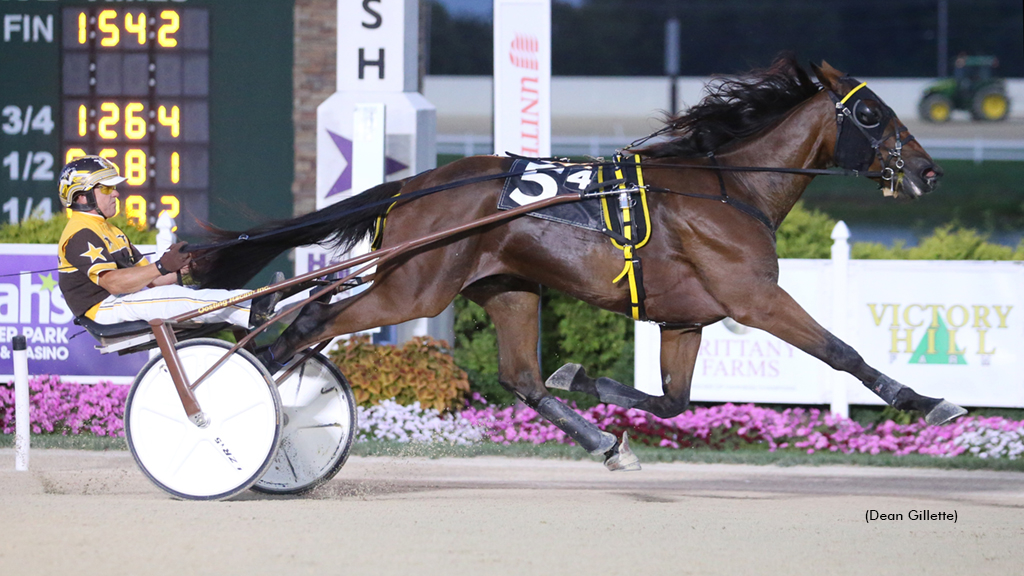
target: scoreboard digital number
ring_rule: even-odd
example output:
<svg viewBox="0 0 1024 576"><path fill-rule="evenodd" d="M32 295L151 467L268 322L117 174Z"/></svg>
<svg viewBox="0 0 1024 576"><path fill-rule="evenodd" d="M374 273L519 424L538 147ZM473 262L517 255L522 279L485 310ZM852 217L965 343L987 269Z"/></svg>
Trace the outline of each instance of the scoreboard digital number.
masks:
<svg viewBox="0 0 1024 576"><path fill-rule="evenodd" d="M122 212L138 227L152 226L162 213L167 212L188 232L196 219L207 220L210 173L209 70L209 9L155 3L147 6L104 3L61 7L57 14L3 14L3 41L24 40L21 50L51 46L57 49L59 101L0 103L0 129L3 139L1 179L13 190L2 206L7 221L16 222L32 216L47 216L55 209L56 177L64 163L87 154L101 155L115 164L127 181L119 186ZM19 139L30 145L33 135L43 146L19 146ZM16 194L19 183L26 193ZM47 181L49 190L39 185Z"/></svg>
<svg viewBox="0 0 1024 576"><path fill-rule="evenodd" d="M113 161L126 179L123 206L127 218L138 225L152 224L164 210L177 219L184 199L193 214L206 199L209 176L209 20L206 8L105 7L101 6L62 9L62 61L63 163L92 152Z"/></svg>

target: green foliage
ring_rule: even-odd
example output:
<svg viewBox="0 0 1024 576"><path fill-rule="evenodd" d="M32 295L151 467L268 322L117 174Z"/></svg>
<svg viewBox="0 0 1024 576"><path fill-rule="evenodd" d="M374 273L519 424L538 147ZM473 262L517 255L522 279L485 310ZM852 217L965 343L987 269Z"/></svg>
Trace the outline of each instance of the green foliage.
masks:
<svg viewBox="0 0 1024 576"><path fill-rule="evenodd" d="M777 252L780 258L830 258L831 233L837 221L817 209L806 209L802 201L798 201L780 226L776 234L776 244Z"/></svg>
<svg viewBox="0 0 1024 576"><path fill-rule="evenodd" d="M952 223L935 229L933 234L921 240L917 247L906 248L902 242L896 242L891 248L877 243L855 243L851 249L852 258L869 259L945 260L1024 260L1024 242L1013 248L998 244L988 243L988 234L981 234L974 230L958 227Z"/></svg>
<svg viewBox="0 0 1024 576"><path fill-rule="evenodd" d="M47 220L36 218L27 219L18 224L6 224L0 225L0 243L43 244L57 244L69 219L63 214L58 214ZM155 243L157 231L153 229L139 229L128 223L124 215L120 213L109 220L113 225L121 229L133 244L139 245Z"/></svg>
<svg viewBox="0 0 1024 576"><path fill-rule="evenodd" d="M456 364L467 372L472 390L480 393L491 403L509 405L515 402L515 396L498 383L498 359L496 330L483 308L460 295L455 301L455 318L454 322L455 342L453 353Z"/></svg>
<svg viewBox="0 0 1024 576"><path fill-rule="evenodd" d="M338 366L349 380L356 401L363 406L376 404L383 400L392 399L403 405L410 405L417 400L423 408L431 408L441 411L459 407L470 388L466 373L456 365L445 344L427 337L416 337L400 347L373 345L368 336L352 337L346 344L329 353L330 360Z"/></svg>
<svg viewBox="0 0 1024 576"><path fill-rule="evenodd" d="M634 321L624 316L600 309L562 294L555 293L545 311L557 317L557 329L554 335L560 349L558 365L551 368L552 372L566 362L580 363L594 376L605 376L628 385L633 384L634 338Z"/></svg>
<svg viewBox="0 0 1024 576"><path fill-rule="evenodd" d="M989 235L952 223L937 228L914 247L907 248L902 241L897 241L891 248L879 243L856 242L851 245L851 257L857 259L938 260L1024 260L1024 241L1015 248L988 242ZM831 232L836 223L835 219L816 209L805 207L802 201L796 204L777 232L777 252L780 258L830 258Z"/></svg>
<svg viewBox="0 0 1024 576"><path fill-rule="evenodd" d="M542 302L542 376L545 377L566 363L572 362L582 364L590 374L609 377L629 385L633 383L633 322L629 318L594 307L552 290L545 290ZM492 403L507 405L515 402L515 396L500 385L498 379L497 335L493 325L482 308L461 296L455 301L456 313L455 325L456 341L454 356L457 364L468 373L473 389ZM593 400L580 394L559 393L557 394L585 407L593 404Z"/></svg>
<svg viewBox="0 0 1024 576"><path fill-rule="evenodd" d="M35 218L29 219L17 224L6 224L0 225L0 243L45 244L54 244L58 242L62 231L67 222L67 218L61 215L47 220Z"/></svg>
<svg viewBox="0 0 1024 576"><path fill-rule="evenodd" d="M936 191L914 201L883 198L875 183L859 178L815 178L802 196L806 207L820 210L851 225L862 224L909 229L921 236L940 226L953 222L985 232L1013 232L1024 229L1024 188L1020 184L1024 178L1024 162L994 161L978 163L968 160L943 160L938 163L945 172Z"/></svg>

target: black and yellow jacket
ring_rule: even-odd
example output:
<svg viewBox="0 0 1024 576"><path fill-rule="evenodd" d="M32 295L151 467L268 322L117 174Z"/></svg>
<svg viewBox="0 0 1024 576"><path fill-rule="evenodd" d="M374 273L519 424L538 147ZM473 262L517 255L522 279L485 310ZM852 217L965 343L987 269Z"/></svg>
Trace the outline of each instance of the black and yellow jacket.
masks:
<svg viewBox="0 0 1024 576"><path fill-rule="evenodd" d="M75 315L94 319L99 304L111 294L98 284L99 274L104 271L150 264L120 229L107 222L102 216L78 211L71 213L70 219L62 234L58 247L58 252L60 271L59 286L67 303Z"/></svg>

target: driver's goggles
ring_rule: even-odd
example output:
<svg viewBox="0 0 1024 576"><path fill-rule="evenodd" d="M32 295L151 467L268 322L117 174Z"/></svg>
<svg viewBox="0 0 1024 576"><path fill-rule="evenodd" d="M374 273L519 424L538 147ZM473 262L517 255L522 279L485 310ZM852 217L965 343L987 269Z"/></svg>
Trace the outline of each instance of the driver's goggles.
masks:
<svg viewBox="0 0 1024 576"><path fill-rule="evenodd" d="M116 191L116 186L108 186L100 184L101 185L97 185L92 189L95 191L101 193L105 195L109 195Z"/></svg>

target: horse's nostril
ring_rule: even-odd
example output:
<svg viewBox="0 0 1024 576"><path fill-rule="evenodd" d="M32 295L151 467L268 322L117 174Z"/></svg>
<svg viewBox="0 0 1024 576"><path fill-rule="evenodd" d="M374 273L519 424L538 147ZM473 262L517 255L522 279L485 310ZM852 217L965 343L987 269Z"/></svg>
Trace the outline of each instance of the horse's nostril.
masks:
<svg viewBox="0 0 1024 576"><path fill-rule="evenodd" d="M934 170L929 168L924 171L923 176L926 179L932 179L936 178L937 174Z"/></svg>

